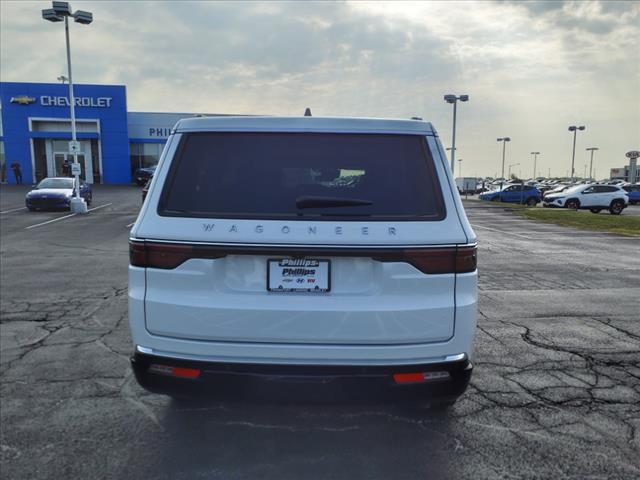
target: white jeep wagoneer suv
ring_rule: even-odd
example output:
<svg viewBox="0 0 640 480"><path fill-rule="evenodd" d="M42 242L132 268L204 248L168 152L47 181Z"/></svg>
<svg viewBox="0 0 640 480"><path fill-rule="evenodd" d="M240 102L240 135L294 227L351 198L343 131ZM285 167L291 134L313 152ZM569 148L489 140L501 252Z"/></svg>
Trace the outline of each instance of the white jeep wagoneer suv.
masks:
<svg viewBox="0 0 640 480"><path fill-rule="evenodd" d="M412 120L302 117L211 117L179 120L165 147L140 214L130 234L129 319L135 350L131 361L138 382L150 391L180 396L214 388L227 377L273 380L291 378L372 386L398 396L408 392L448 405L464 392L471 375L477 304L476 238L465 215L440 142L430 123Z"/></svg>

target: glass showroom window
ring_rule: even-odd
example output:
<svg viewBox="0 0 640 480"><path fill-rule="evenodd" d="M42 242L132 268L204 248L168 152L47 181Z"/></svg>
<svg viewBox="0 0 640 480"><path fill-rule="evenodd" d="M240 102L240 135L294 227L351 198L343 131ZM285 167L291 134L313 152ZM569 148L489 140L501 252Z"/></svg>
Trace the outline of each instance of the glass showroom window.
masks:
<svg viewBox="0 0 640 480"><path fill-rule="evenodd" d="M159 160L163 145L156 143L146 143L142 144L143 148L141 160L141 167L149 167L156 166Z"/></svg>
<svg viewBox="0 0 640 480"><path fill-rule="evenodd" d="M137 168L143 168L155 166L158 163L164 144L158 143L130 143L130 158L132 179Z"/></svg>

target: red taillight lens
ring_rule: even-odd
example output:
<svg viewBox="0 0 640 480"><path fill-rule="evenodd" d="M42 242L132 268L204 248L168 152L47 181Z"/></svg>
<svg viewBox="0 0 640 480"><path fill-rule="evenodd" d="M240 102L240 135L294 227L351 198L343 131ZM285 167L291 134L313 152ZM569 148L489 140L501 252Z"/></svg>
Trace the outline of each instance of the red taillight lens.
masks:
<svg viewBox="0 0 640 480"><path fill-rule="evenodd" d="M347 251L335 250L326 251L315 249L296 253L300 256L352 256L369 257L382 262L404 262L409 263L422 272L428 274L466 273L475 271L477 264L477 246L462 246L460 247L451 247L381 251L377 249L370 251L363 249L356 249ZM130 264L134 266L163 269L173 269L190 259L216 259L231 254L274 255L287 256L293 253L288 250L282 251L278 249L232 249L228 247L224 248L209 245L147 242L139 240L130 240Z"/></svg>
<svg viewBox="0 0 640 480"><path fill-rule="evenodd" d="M467 247L458 247L456 255L456 273L466 273L475 271L477 267L477 246L471 246Z"/></svg>
<svg viewBox="0 0 640 480"><path fill-rule="evenodd" d="M376 259L383 261L405 262L409 263L422 272L428 274L464 273L473 272L477 266L477 246L464 246L462 247L455 247L424 249L412 249L386 255Z"/></svg>
<svg viewBox="0 0 640 480"><path fill-rule="evenodd" d="M452 248L415 250L406 250L404 253L405 257L405 261L411 264L423 273L432 274L455 273L456 263L456 247Z"/></svg>
<svg viewBox="0 0 640 480"><path fill-rule="evenodd" d="M208 259L225 257L224 253L205 246L162 243L149 243L141 241L130 241L130 264L134 266L151 268L168 269L174 269L186 261L193 258L203 258Z"/></svg>

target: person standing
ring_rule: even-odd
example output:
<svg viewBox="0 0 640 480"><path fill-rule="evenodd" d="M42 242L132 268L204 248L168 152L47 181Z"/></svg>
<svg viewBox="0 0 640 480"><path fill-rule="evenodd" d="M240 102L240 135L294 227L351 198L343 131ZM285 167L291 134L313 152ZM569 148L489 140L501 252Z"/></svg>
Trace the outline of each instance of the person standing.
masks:
<svg viewBox="0 0 640 480"><path fill-rule="evenodd" d="M16 181L16 184L21 184L22 182L21 166L18 162L14 160L11 165L11 169L13 170Z"/></svg>

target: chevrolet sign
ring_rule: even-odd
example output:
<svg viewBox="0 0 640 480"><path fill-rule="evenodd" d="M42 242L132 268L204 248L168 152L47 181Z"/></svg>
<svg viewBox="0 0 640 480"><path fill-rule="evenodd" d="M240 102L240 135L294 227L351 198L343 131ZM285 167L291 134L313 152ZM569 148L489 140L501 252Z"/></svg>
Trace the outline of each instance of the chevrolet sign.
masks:
<svg viewBox="0 0 640 480"><path fill-rule="evenodd" d="M76 107L85 107L102 108L111 107L112 97L99 97L95 98L91 97L75 97L74 99ZM44 95L40 97L40 104L43 106L48 106L58 107L71 106L68 97L62 96L50 96Z"/></svg>
<svg viewBox="0 0 640 480"><path fill-rule="evenodd" d="M32 103L35 103L36 99L34 97L30 97L26 95L18 95L20 96L13 97L10 99L10 103L15 103L23 105L28 105Z"/></svg>

